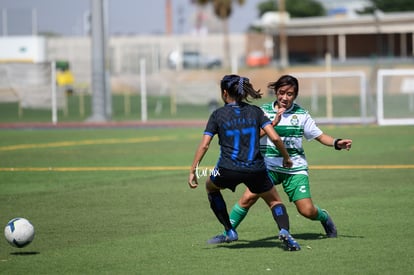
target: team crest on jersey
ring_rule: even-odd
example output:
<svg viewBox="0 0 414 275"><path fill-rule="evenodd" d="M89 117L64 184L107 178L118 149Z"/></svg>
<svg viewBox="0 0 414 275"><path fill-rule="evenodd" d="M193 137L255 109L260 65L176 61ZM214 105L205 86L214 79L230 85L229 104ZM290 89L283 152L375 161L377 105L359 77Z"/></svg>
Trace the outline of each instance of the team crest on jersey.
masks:
<svg viewBox="0 0 414 275"><path fill-rule="evenodd" d="M299 124L299 120L297 116L298 115L293 115L290 121L291 124L295 126L297 126Z"/></svg>

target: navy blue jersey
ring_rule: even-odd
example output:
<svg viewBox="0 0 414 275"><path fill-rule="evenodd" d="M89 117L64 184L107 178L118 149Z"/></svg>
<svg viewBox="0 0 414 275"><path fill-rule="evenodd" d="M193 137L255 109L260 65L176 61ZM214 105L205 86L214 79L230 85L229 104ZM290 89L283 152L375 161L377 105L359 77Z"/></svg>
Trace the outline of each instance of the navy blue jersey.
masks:
<svg viewBox="0 0 414 275"><path fill-rule="evenodd" d="M263 111L259 107L242 102L240 105L232 104L228 104L214 111L210 116L204 134L211 136L218 135L220 148L221 151L217 166L223 168L240 171L251 172L265 170L265 163L259 149L260 129L272 122L265 116Z"/></svg>

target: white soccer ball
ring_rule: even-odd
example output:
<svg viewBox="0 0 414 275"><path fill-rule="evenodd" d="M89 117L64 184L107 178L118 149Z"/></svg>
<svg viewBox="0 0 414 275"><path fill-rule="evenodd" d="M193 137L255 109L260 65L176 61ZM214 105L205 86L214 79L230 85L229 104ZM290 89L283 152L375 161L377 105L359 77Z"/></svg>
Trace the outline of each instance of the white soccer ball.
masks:
<svg viewBox="0 0 414 275"><path fill-rule="evenodd" d="M34 227L27 219L23 218L14 218L8 222L5 228L4 233L6 240L13 246L20 248L24 247L31 243L34 238L35 232Z"/></svg>

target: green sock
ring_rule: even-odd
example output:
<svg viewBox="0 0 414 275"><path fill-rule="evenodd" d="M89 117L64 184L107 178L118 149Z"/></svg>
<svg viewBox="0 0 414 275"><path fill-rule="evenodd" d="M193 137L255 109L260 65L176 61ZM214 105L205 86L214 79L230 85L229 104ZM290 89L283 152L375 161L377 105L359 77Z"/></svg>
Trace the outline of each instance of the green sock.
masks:
<svg viewBox="0 0 414 275"><path fill-rule="evenodd" d="M316 207L318 211L318 212L317 216L315 220L322 221L320 222L325 222L328 218L328 214L324 211L322 211L317 205Z"/></svg>
<svg viewBox="0 0 414 275"><path fill-rule="evenodd" d="M234 229L236 229L245 217L247 214L249 209L241 207L237 202L233 207L230 213L230 221ZM225 233L224 234L225 236Z"/></svg>

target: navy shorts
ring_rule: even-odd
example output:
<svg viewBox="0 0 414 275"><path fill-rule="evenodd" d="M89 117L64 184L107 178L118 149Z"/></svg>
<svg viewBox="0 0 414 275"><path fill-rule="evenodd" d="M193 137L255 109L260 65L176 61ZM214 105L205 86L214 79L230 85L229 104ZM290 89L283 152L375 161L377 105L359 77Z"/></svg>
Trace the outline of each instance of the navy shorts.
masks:
<svg viewBox="0 0 414 275"><path fill-rule="evenodd" d="M214 184L218 187L223 189L228 188L234 192L238 184L244 183L248 187L251 192L256 194L263 193L273 188L273 184L268 175L266 170L263 170L251 172L243 172L231 170L223 168L216 168L214 169L215 173L210 174L210 178Z"/></svg>

